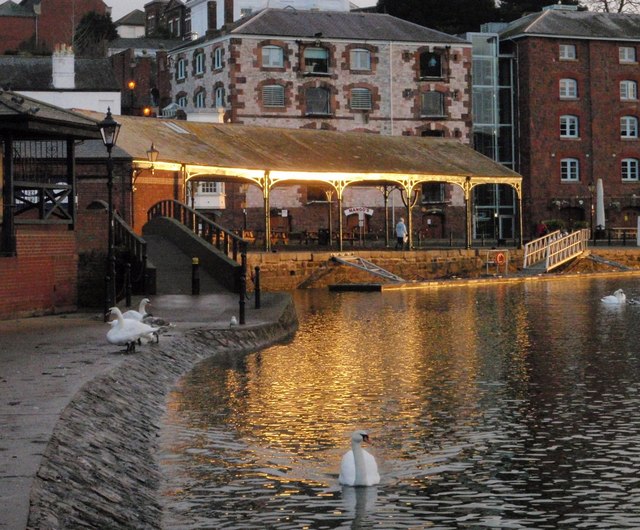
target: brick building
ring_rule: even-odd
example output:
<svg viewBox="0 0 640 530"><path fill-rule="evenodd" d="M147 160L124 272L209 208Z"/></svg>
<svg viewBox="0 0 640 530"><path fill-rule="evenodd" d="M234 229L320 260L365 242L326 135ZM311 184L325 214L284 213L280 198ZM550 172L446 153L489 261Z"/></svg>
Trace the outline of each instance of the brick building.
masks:
<svg viewBox="0 0 640 530"><path fill-rule="evenodd" d="M263 126L369 132L374 134L440 136L468 143L471 128L470 91L471 45L467 41L383 14L266 9L236 23L223 31L184 44L169 52L174 102L192 121L220 121ZM463 204L458 191L444 185L432 184L424 187L420 200L424 203L415 225L437 238L462 230L463 215L450 215ZM320 220L313 218L311 205L328 202L324 191L310 186L288 188L273 205L317 226ZM203 183L198 190L200 199L208 191L214 196L213 207L235 209L236 203L250 209L261 205L262 199L257 189L234 190ZM364 220L367 230L381 230L383 198L378 190L368 189L350 192L348 206L366 206L374 209L376 214ZM391 201L402 211L402 199L397 192ZM223 198L224 194L235 197L231 202ZM285 218L281 222L285 228L290 222Z"/></svg>
<svg viewBox="0 0 640 530"><path fill-rule="evenodd" d="M557 5L513 22L499 33L501 53L513 56L515 108L514 121L517 125L516 170L523 175L525 232L533 233L533 228L539 220L559 220L568 228L582 226L595 228L594 208L597 179L603 181L606 227L635 227L640 209L640 140L639 136L640 102L638 98L640 38L640 15L577 11L571 6Z"/></svg>

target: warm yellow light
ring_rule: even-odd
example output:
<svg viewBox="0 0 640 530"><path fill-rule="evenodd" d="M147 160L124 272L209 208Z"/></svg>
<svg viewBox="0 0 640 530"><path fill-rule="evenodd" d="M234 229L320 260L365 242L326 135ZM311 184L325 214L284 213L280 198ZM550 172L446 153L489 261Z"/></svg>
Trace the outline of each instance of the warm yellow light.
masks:
<svg viewBox="0 0 640 530"><path fill-rule="evenodd" d="M136 87L136 82L134 80L130 80L127 85L130 90L134 90Z"/></svg>
<svg viewBox="0 0 640 530"><path fill-rule="evenodd" d="M143 115L146 117L149 117L151 114L151 108L149 107L144 107L143 111Z"/></svg>

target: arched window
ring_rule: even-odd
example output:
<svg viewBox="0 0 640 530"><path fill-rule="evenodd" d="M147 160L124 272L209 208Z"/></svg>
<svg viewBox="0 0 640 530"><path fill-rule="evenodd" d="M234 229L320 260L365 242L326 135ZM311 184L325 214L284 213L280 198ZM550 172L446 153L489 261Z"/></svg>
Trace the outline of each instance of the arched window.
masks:
<svg viewBox="0 0 640 530"><path fill-rule="evenodd" d="M630 80L624 80L620 82L620 100L636 100L638 95L637 90L637 82Z"/></svg>
<svg viewBox="0 0 640 530"><path fill-rule="evenodd" d="M622 181L639 181L639 168L638 159L632 158L626 158L621 161L621 173Z"/></svg>
<svg viewBox="0 0 640 530"><path fill-rule="evenodd" d="M564 115L560 117L560 136L563 138L577 138L579 135L579 120L577 116L569 115Z"/></svg>
<svg viewBox="0 0 640 530"><path fill-rule="evenodd" d="M444 106L444 96L442 93L435 91L429 91L421 94L421 116L426 117L445 117Z"/></svg>
<svg viewBox="0 0 640 530"><path fill-rule="evenodd" d="M188 104L187 96L185 95L180 95L176 97L176 104L182 108L186 108Z"/></svg>
<svg viewBox="0 0 640 530"><path fill-rule="evenodd" d="M225 107L225 91L224 87L217 87L215 90L215 107L218 108Z"/></svg>
<svg viewBox="0 0 640 530"><path fill-rule="evenodd" d="M311 87L306 89L305 93L306 111L307 116L317 114L322 115L326 115L330 114L330 92L324 88Z"/></svg>
<svg viewBox="0 0 640 530"><path fill-rule="evenodd" d="M371 54L369 50L365 49L361 49L357 48L350 51L350 69L353 70L367 71L371 70Z"/></svg>
<svg viewBox="0 0 640 530"><path fill-rule="evenodd" d="M206 95L204 90L199 90L195 95L194 104L196 108L204 108L205 106L205 99Z"/></svg>
<svg viewBox="0 0 640 530"><path fill-rule="evenodd" d="M352 88L350 94L350 108L356 110L370 110L372 107L372 100L371 93L370 89L366 88Z"/></svg>
<svg viewBox="0 0 640 530"><path fill-rule="evenodd" d="M432 52L423 52L420 56L420 78L442 78L442 61L441 54Z"/></svg>
<svg viewBox="0 0 640 530"><path fill-rule="evenodd" d="M219 47L214 50L213 59L213 68L216 69L221 69L223 66L223 62L222 58L223 54L223 50L222 47Z"/></svg>
<svg viewBox="0 0 640 530"><path fill-rule="evenodd" d="M571 182L579 181L579 160L574 158L566 158L561 160L561 181L573 181Z"/></svg>
<svg viewBox="0 0 640 530"><path fill-rule="evenodd" d="M262 67L269 68L280 68L284 67L284 51L282 47L270 45L268 46L262 46Z"/></svg>
<svg viewBox="0 0 640 530"><path fill-rule="evenodd" d="M181 58L177 60L176 65L176 78L179 80L184 79L186 76L186 60L183 58Z"/></svg>
<svg viewBox="0 0 640 530"><path fill-rule="evenodd" d="M262 87L262 103L264 107L285 107L285 94L284 87L280 85L266 85Z"/></svg>
<svg viewBox="0 0 640 530"><path fill-rule="evenodd" d="M576 99L578 96L578 85L577 80L569 78L560 79L559 86L559 97L562 99Z"/></svg>
<svg viewBox="0 0 640 530"><path fill-rule="evenodd" d="M309 47L304 50L304 69L306 73L321 74L328 73L329 63L329 59L328 50L324 48L314 47Z"/></svg>
<svg viewBox="0 0 640 530"><path fill-rule="evenodd" d="M620 119L620 132L621 138L638 138L638 118L634 116L622 116Z"/></svg>
<svg viewBox="0 0 640 530"><path fill-rule="evenodd" d="M200 75L204 73L205 65L205 56L203 52L200 51L195 53L194 58L194 63L195 73L196 75Z"/></svg>

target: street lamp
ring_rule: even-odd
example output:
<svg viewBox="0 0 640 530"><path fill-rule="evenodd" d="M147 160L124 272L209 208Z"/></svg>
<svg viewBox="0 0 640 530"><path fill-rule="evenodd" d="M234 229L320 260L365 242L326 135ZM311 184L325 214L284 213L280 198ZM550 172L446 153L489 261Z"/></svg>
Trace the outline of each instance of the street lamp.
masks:
<svg viewBox="0 0 640 530"><path fill-rule="evenodd" d="M595 188L593 181L590 181L587 187L590 194L590 231L595 243L595 234L593 225L594 217L594 201L593 199Z"/></svg>
<svg viewBox="0 0 640 530"><path fill-rule="evenodd" d="M150 148L150 149L146 152L149 162L151 162L151 171L153 175L154 173L154 165L156 161L159 154L159 152L155 147L153 141Z"/></svg>
<svg viewBox="0 0 640 530"><path fill-rule="evenodd" d="M116 271L114 243L114 222L113 199L113 162L111 154L112 150L116 143L121 125L113 119L109 107L105 119L98 124L102 137L103 142L108 152L107 166L108 216L108 240L107 263L107 270L105 280L106 293L105 300L105 321L107 318L107 314L110 307L115 306L116 302L116 286L115 279Z"/></svg>

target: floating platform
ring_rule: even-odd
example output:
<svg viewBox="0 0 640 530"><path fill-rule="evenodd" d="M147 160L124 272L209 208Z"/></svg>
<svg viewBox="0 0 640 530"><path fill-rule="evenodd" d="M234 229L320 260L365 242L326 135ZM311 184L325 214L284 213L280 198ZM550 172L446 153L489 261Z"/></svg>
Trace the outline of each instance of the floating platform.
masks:
<svg viewBox="0 0 640 530"><path fill-rule="evenodd" d="M337 284L329 285L328 287L330 291L343 292L349 291L364 292L382 292L382 284L372 283L352 283L350 284Z"/></svg>

